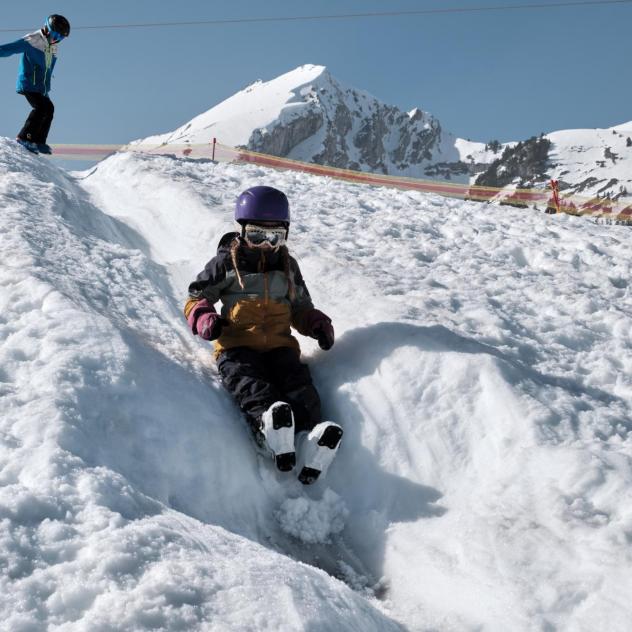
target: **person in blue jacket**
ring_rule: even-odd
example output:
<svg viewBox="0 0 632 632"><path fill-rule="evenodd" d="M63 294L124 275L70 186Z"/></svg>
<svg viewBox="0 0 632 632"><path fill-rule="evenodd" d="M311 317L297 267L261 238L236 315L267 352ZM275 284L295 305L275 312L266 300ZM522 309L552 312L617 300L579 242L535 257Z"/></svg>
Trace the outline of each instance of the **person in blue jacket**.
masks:
<svg viewBox="0 0 632 632"><path fill-rule="evenodd" d="M19 70L16 89L18 93L24 95L33 109L17 137L17 141L32 152L53 153L47 143L47 139L54 115L54 106L48 95L51 88L51 76L57 60L57 44L70 35L70 22L61 15L53 14L48 17L43 28L14 42L0 46L0 57L7 57L14 54L22 54Z"/></svg>

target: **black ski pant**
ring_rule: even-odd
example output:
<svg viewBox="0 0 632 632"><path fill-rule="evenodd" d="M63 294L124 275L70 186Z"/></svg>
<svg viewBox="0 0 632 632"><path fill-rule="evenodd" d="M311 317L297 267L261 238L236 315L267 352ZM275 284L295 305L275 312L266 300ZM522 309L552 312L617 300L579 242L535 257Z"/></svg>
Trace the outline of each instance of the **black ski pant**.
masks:
<svg viewBox="0 0 632 632"><path fill-rule="evenodd" d="M261 416L274 402L283 401L291 405L294 416L296 431L308 431L321 421L321 409L319 396L312 382L311 374L307 365L301 363L299 353L293 348L281 347L265 352L259 352L247 347L237 347L222 351L218 359L218 369L224 387L232 394L254 432L261 428Z"/></svg>
<svg viewBox="0 0 632 632"><path fill-rule="evenodd" d="M53 119L54 113L54 106L51 100L46 96L40 93L32 92L25 92L23 94L33 109L29 115L22 129L18 134L18 138L40 144L45 144L48 136Z"/></svg>

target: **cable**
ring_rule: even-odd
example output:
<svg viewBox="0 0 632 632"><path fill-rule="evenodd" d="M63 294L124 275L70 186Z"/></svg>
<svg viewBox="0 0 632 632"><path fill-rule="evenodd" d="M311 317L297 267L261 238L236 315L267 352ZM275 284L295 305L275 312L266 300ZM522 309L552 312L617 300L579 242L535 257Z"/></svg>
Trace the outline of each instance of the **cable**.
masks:
<svg viewBox="0 0 632 632"><path fill-rule="evenodd" d="M528 10L590 6L632 4L632 0L579 0L575 1L500 6L453 7L406 11L393 11L304 16L261 17L257 18L234 18L215 20L145 23L138 23L103 25L89 25L73 27L73 31L82 30L128 29L137 28L154 28L182 26L224 25L254 23L316 21L367 18L428 15L504 11ZM0 32L23 32L30 29L4 28Z"/></svg>

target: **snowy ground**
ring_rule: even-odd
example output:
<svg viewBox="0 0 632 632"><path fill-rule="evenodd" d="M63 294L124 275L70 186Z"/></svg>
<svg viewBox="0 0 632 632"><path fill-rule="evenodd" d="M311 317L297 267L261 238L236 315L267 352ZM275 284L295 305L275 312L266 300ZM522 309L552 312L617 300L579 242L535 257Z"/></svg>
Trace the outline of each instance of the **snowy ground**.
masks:
<svg viewBox="0 0 632 632"><path fill-rule="evenodd" d="M247 167L161 157L118 155L89 172L71 175L0 138L0 591L0 629L22 632L45 630L349 630L622 631L629 629L632 555L632 302L628 227L598 226L585 219L545 215ZM307 492L257 457L236 409L217 383L209 346L191 337L180 312L188 283L213 253L219 236L232 226L232 203L240 190L264 182L286 190L295 214L290 240L317 306L332 316L338 336L335 347L325 354L310 340L301 340L329 416L345 426L345 442L326 482Z"/></svg>

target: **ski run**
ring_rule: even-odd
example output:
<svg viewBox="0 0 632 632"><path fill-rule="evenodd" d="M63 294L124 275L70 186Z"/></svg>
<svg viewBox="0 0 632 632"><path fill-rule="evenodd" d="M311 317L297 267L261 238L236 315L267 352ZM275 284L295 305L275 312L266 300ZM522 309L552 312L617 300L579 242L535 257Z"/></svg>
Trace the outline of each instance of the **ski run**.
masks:
<svg viewBox="0 0 632 632"><path fill-rule="evenodd" d="M119 154L84 173L71 173L0 138L0 629L7 632L180 630L278 632L464 631L625 632L632 621L632 316L630 228L598 225L589 220L357 185L302 174L160 156ZM214 253L221 234L231 229L234 200L243 189L262 183L287 193L294 216L288 246L299 262L315 304L332 317L337 339L332 351L322 352L313 339L300 338L328 418L344 426L344 441L326 479L307 489L258 455L236 408L218 381L210 345L192 336L182 313L187 286Z"/></svg>

